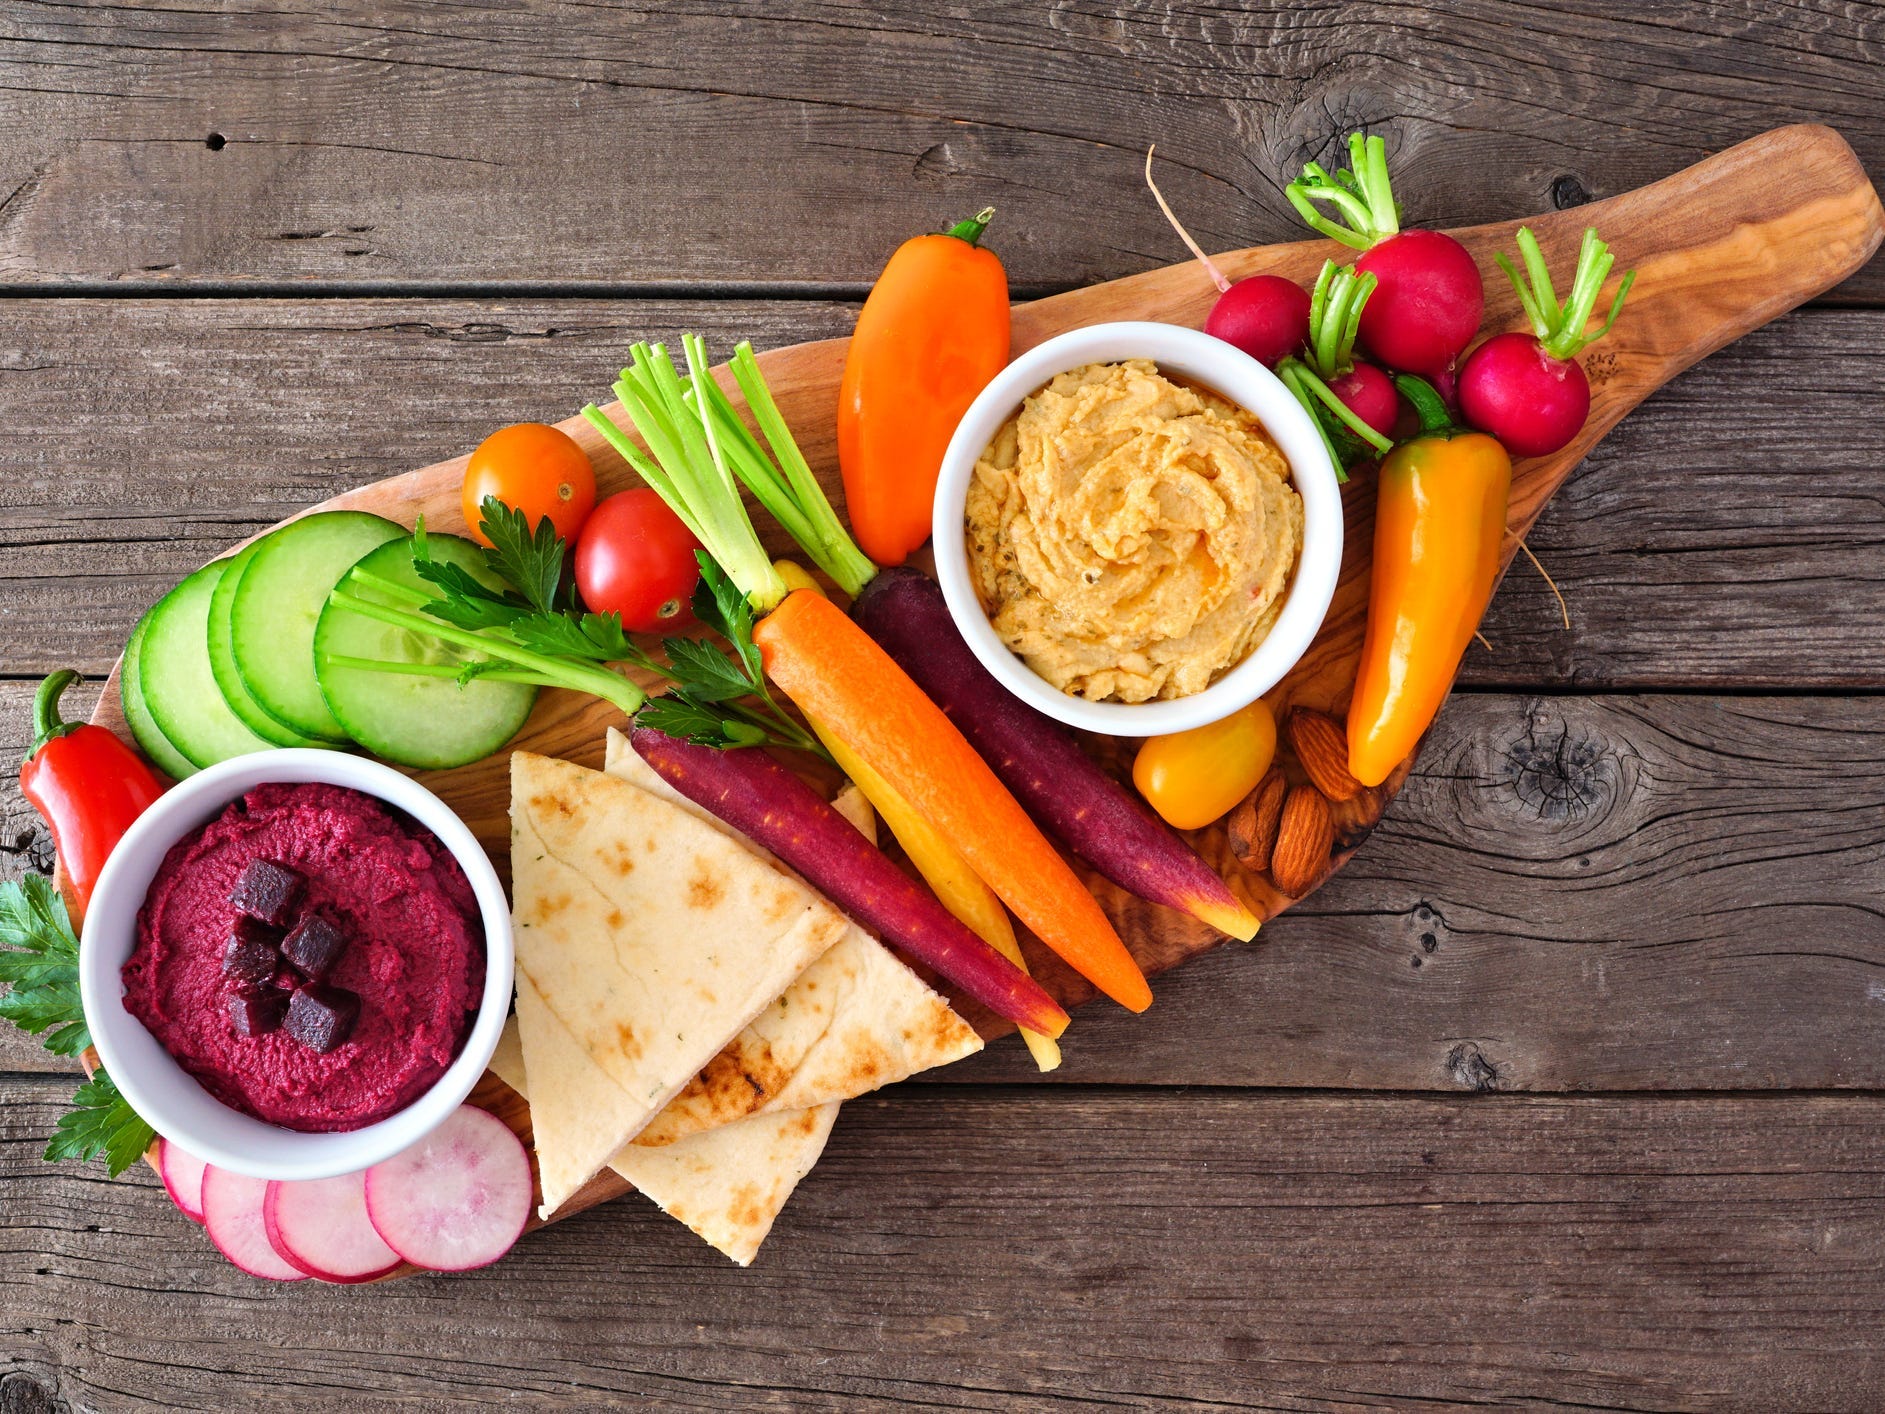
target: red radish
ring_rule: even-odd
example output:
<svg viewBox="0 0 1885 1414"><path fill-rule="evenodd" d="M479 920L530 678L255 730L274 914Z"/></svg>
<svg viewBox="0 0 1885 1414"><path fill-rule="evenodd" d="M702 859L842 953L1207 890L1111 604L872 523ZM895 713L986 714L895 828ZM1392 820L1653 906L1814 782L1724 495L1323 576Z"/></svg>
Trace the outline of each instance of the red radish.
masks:
<svg viewBox="0 0 1885 1414"><path fill-rule="evenodd" d="M373 1229L391 1250L410 1263L437 1271L459 1271L487 1265L505 1254L522 1234L533 1202L533 1183L529 1157L514 1133L499 1119L474 1105L462 1105L434 1131L401 1153L365 1171L364 1204Z"/></svg>
<svg viewBox="0 0 1885 1414"><path fill-rule="evenodd" d="M1155 144L1147 153L1145 180L1160 208L1219 291L1219 297L1205 320L1204 331L1238 348L1270 368L1301 349L1309 336L1311 299L1296 283L1276 275L1260 275L1233 282L1227 278L1190 235L1166 202L1150 175Z"/></svg>
<svg viewBox="0 0 1885 1414"><path fill-rule="evenodd" d="M1314 420L1341 480L1345 481L1347 468L1391 449L1390 434L1399 415L1399 396L1391 380L1380 368L1354 361L1353 350L1357 329L1377 284L1376 277L1325 260L1312 295L1309 340L1303 356L1284 359L1276 373Z"/></svg>
<svg viewBox="0 0 1885 1414"><path fill-rule="evenodd" d="M205 1162L183 1149L172 1141L160 1139L159 1171L168 1194L175 1205L185 1216L200 1224L204 1221L202 1202L203 1175L206 1168Z"/></svg>
<svg viewBox="0 0 1885 1414"><path fill-rule="evenodd" d="M364 1174L354 1174L319 1180L268 1183L263 1205L266 1236L278 1255L305 1274L330 1283L353 1284L374 1280L399 1268L403 1260L380 1238L366 1214Z"/></svg>
<svg viewBox="0 0 1885 1414"><path fill-rule="evenodd" d="M1375 276L1379 284L1359 323L1359 341L1371 355L1391 369L1435 379L1450 367L1476 334L1484 308L1483 283L1471 254L1454 238L1433 230L1400 231L1399 210L1391 192L1383 139L1356 133L1349 140L1351 166L1331 175L1317 163L1308 163L1302 176L1288 185L1286 195L1312 229L1364 253L1355 269ZM1332 203L1343 220L1337 221L1317 210L1316 202Z"/></svg>
<svg viewBox="0 0 1885 1414"><path fill-rule="evenodd" d="M805 782L759 747L718 749L699 745L638 725L629 732L633 749L676 790L768 849L862 925L933 970L963 994L1024 1028L1058 1036L1068 1023L1065 1011L1037 983L946 910L931 892L901 870Z"/></svg>
<svg viewBox="0 0 1885 1414"><path fill-rule="evenodd" d="M1570 295L1560 307L1538 241L1528 228L1519 229L1517 240L1530 282L1522 278L1503 254L1495 258L1515 289L1534 332L1509 332L1492 337L1475 349L1459 372L1458 401L1466 423L1497 438L1513 456L1541 456L1561 449L1577 435L1588 417L1591 389L1576 354L1612 328L1634 279L1635 271L1624 274L1604 324L1592 334L1584 332L1615 259L1593 227L1585 229Z"/></svg>
<svg viewBox="0 0 1885 1414"><path fill-rule="evenodd" d="M1073 734L1008 693L973 655L953 623L937 583L915 569L885 569L864 588L852 605L852 617L942 709L1032 817L1107 878L1137 896L1190 914L1229 936L1249 940L1259 922L1217 875L1182 839L1084 753Z"/></svg>
<svg viewBox="0 0 1885 1414"><path fill-rule="evenodd" d="M288 1282L306 1280L307 1274L285 1261L269 1243L263 1211L268 1182L206 1165L202 1178L202 1202L205 1226L210 1239L226 1258L246 1273L260 1278Z"/></svg>

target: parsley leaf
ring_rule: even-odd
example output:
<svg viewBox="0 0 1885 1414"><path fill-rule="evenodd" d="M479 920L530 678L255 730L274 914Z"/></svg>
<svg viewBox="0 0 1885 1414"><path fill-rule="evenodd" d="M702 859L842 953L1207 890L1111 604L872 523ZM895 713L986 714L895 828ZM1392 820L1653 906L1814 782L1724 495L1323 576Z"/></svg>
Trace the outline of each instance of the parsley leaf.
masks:
<svg viewBox="0 0 1885 1414"><path fill-rule="evenodd" d="M711 710L711 705L693 702L675 692L650 699L636 716L636 723L699 745L720 749L763 745L770 735L765 729L750 721L722 715Z"/></svg>
<svg viewBox="0 0 1885 1414"><path fill-rule="evenodd" d="M53 1053L70 1056L83 1052L91 1043L79 996L77 972L78 944L62 901L44 876L30 875L20 882L0 884L0 981L10 989L0 1000L0 1017L35 1035L57 1027L44 1043Z"/></svg>
<svg viewBox="0 0 1885 1414"><path fill-rule="evenodd" d="M533 531L525 513L488 496L481 503L480 531L491 542L485 558L495 572L518 592L529 607L546 614L556 612L566 546L547 515L539 519Z"/></svg>
<svg viewBox="0 0 1885 1414"><path fill-rule="evenodd" d="M116 1177L138 1161L156 1138L153 1130L130 1106L102 1067L74 1094L73 1109L60 1117L44 1157L50 1162L73 1158L88 1160L104 1154L111 1177Z"/></svg>
<svg viewBox="0 0 1885 1414"><path fill-rule="evenodd" d="M689 698L700 703L714 703L732 701L755 693L755 685L726 654L713 644L703 639L671 638L663 641L663 649L669 661L669 675Z"/></svg>
<svg viewBox="0 0 1885 1414"><path fill-rule="evenodd" d="M738 589L717 563L703 552L697 551L696 555L701 568L701 576L693 596L693 609L698 620L718 632L732 644L750 678L756 682L764 683L760 652L752 639L754 614L748 597Z"/></svg>
<svg viewBox="0 0 1885 1414"><path fill-rule="evenodd" d="M647 656L633 641L624 628L618 613L540 613L517 619L509 627L512 638L522 646L535 652L602 662L631 662L641 666L653 667Z"/></svg>

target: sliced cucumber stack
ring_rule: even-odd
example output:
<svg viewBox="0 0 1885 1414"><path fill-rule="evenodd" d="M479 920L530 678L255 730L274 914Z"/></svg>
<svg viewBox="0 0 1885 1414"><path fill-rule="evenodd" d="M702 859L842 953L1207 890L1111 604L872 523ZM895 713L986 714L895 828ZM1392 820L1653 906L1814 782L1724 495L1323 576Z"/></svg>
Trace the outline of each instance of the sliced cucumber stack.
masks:
<svg viewBox="0 0 1885 1414"><path fill-rule="evenodd" d="M468 656L437 640L386 625L340 605L329 604L322 612L313 639L313 656L320 687L333 717L354 740L378 757L407 767L436 769L466 764L496 752L522 727L533 706L537 689L508 668L460 684L457 678ZM410 542L403 537L370 550L356 566L368 579L349 580L350 593L392 604L386 592L373 586L374 579L423 593L431 590L413 568ZM431 534L426 541L433 560L457 565L491 588L504 587L486 566L477 545L455 536ZM404 672L361 668L363 661L402 665Z"/></svg>
<svg viewBox="0 0 1885 1414"><path fill-rule="evenodd" d="M210 600L230 562L221 559L192 574L160 601L147 617L136 657L143 702L159 734L195 767L205 767L225 759L271 748L274 744L254 733L234 714L217 687L208 656L207 628Z"/></svg>
<svg viewBox="0 0 1885 1414"><path fill-rule="evenodd" d="M155 611L154 607L140 619L128 641L120 663L120 698L127 725L141 750L161 770L176 780L182 780L198 768L177 749L157 725L144 698L141 677L141 646L148 625Z"/></svg>
<svg viewBox="0 0 1885 1414"><path fill-rule="evenodd" d="M258 736L283 747L316 747L334 744L296 731L271 716L253 697L243 680L233 652L231 613L237 589L250 561L273 535L253 542L232 556L212 595L208 611L207 632L208 653L215 682L232 711Z"/></svg>
<svg viewBox="0 0 1885 1414"><path fill-rule="evenodd" d="M319 512L286 525L263 540L245 567L230 604L230 649L243 684L265 713L296 733L337 744L347 743L349 736L328 705L315 674L313 644L316 626L330 592L343 575L370 550L408 534L400 525L367 512Z"/></svg>

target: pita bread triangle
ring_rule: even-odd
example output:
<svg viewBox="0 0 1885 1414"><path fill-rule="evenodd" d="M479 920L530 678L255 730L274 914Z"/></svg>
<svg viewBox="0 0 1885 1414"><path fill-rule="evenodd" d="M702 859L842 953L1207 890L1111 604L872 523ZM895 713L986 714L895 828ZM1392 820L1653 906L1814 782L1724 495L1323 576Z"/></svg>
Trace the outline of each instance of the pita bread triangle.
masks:
<svg viewBox="0 0 1885 1414"><path fill-rule="evenodd" d="M512 865L520 1034L527 1069L558 1102L536 1135L546 1218L645 1126L735 1036L845 934L849 923L819 896L691 813L615 778L551 758L520 751L512 756Z"/></svg>
<svg viewBox="0 0 1885 1414"><path fill-rule="evenodd" d="M921 1071L966 1057L982 1047L981 1039L940 996L883 945L852 923L842 938L706 1066L638 1137L637 1146L658 1146L751 1115L853 1098ZM620 732L610 729L604 771L682 808L750 847L754 846L675 792L633 750Z"/></svg>
<svg viewBox="0 0 1885 1414"><path fill-rule="evenodd" d="M835 1102L800 1110L780 1110L747 1118L655 1149L629 1145L609 1165L658 1206L741 1266L750 1264L794 1189L820 1157L841 1106ZM490 1063L490 1069L528 1101L530 1094L516 1017L508 1023ZM551 1108L567 1099L545 1091L542 1104ZM532 1104L533 1123L539 1108Z"/></svg>

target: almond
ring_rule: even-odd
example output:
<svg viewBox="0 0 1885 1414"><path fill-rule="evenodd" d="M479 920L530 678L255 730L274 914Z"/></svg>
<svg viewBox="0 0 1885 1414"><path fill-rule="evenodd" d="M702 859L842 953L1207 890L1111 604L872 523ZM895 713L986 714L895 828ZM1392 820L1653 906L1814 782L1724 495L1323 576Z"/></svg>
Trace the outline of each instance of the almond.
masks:
<svg viewBox="0 0 1885 1414"><path fill-rule="evenodd" d="M1277 835L1270 862L1271 876L1278 890L1293 898L1300 898L1312 889L1326 870L1334 842L1334 829L1329 801L1314 786L1297 786L1289 790L1282 807Z"/></svg>
<svg viewBox="0 0 1885 1414"><path fill-rule="evenodd" d="M1228 841L1233 854L1245 868L1259 873L1269 867L1277 835L1287 783L1280 767L1272 766L1257 786L1231 814L1227 822Z"/></svg>
<svg viewBox="0 0 1885 1414"><path fill-rule="evenodd" d="M1291 710L1285 721L1285 734L1304 771L1325 797L1333 801L1348 801L1364 789L1348 770L1348 744L1344 724L1325 712L1299 707Z"/></svg>

